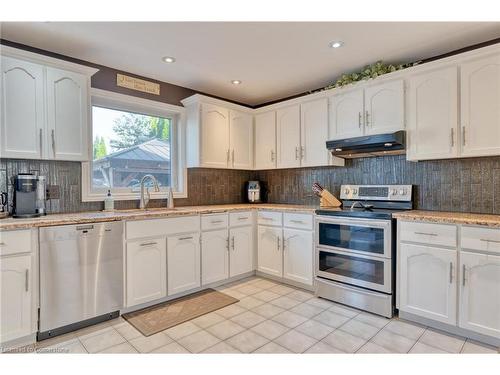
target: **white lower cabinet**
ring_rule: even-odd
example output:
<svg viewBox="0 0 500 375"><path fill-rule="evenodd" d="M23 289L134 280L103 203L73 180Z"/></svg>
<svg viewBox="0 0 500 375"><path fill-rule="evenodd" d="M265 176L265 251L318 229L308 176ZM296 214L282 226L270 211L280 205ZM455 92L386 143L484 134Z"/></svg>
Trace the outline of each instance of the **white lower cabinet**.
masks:
<svg viewBox="0 0 500 375"><path fill-rule="evenodd" d="M250 272L254 270L254 231L253 226L242 226L244 227L232 228L229 231L230 248L229 255L229 276L233 277Z"/></svg>
<svg viewBox="0 0 500 375"><path fill-rule="evenodd" d="M281 249L282 233L282 227L271 227L259 225L258 228L258 271L275 276L282 277L283 275L283 258Z"/></svg>
<svg viewBox="0 0 500 375"><path fill-rule="evenodd" d="M456 267L457 251L427 246L416 245L403 243L400 247L400 283L399 287L400 299L400 310L438 321L454 325L456 324L456 307L457 301L456 286Z"/></svg>
<svg viewBox="0 0 500 375"><path fill-rule="evenodd" d="M309 231L290 229L285 228L283 231L283 277L290 280L305 284L312 285L313 273L313 233Z"/></svg>
<svg viewBox="0 0 500 375"><path fill-rule="evenodd" d="M172 295L196 288L200 287L200 248L199 233L186 234L168 237L167 244L168 294Z"/></svg>
<svg viewBox="0 0 500 375"><path fill-rule="evenodd" d="M211 231L202 233L201 254L202 285L205 285L222 280L227 279L229 275L229 241L227 229L220 229L222 230Z"/></svg>
<svg viewBox="0 0 500 375"><path fill-rule="evenodd" d="M472 330L487 335L500 338L500 255L481 254L469 252L461 252L460 257L460 272L461 276L460 287L459 327Z"/></svg>
<svg viewBox="0 0 500 375"><path fill-rule="evenodd" d="M126 283L127 306L133 306L159 299L167 296L167 258L166 237L161 238L147 239L135 241L129 241L127 244L126 267L127 272Z"/></svg>
<svg viewBox="0 0 500 375"><path fill-rule="evenodd" d="M4 342L29 335L33 332L32 315L32 285L31 281L32 273L32 255L22 255L20 256L6 257L0 259L0 284L1 288L0 319L0 342Z"/></svg>

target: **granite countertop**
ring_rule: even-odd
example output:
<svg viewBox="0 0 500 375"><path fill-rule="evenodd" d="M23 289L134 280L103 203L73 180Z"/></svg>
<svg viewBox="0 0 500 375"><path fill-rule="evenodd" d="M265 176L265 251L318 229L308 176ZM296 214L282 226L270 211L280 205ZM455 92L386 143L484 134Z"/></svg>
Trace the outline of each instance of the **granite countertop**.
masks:
<svg viewBox="0 0 500 375"><path fill-rule="evenodd" d="M413 221L420 221L438 223L466 224L473 225L482 225L492 227L500 227L500 215L453 212L430 211L418 210L412 210L393 214L393 216L397 219Z"/></svg>
<svg viewBox="0 0 500 375"><path fill-rule="evenodd" d="M128 220L136 220L158 218L172 217L188 215L218 213L233 211L253 209L264 210L273 210L312 213L320 207L316 206L294 205L289 204L230 204L226 205L214 205L177 207L173 209L163 208L154 208L143 210L139 209L123 210L117 210L110 212L99 211L74 213L52 214L35 218L22 219L8 218L0 219L0 230L24 229L29 228L73 224L79 224L99 222L106 222Z"/></svg>

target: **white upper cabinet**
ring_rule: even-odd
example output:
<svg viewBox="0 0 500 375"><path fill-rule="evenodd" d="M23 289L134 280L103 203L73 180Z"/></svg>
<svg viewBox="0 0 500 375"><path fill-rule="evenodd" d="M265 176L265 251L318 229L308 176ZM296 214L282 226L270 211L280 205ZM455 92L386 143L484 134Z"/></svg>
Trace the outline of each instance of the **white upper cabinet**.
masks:
<svg viewBox="0 0 500 375"><path fill-rule="evenodd" d="M301 165L305 167L314 166L319 166L328 165L329 157L329 153L326 147L326 142L328 138L328 98L321 99L301 104Z"/></svg>
<svg viewBox="0 0 500 375"><path fill-rule="evenodd" d="M0 157L12 158L41 159L44 155L43 145L46 138L44 104L44 68L40 65L8 57L1 57L2 72L1 83L1 132Z"/></svg>
<svg viewBox="0 0 500 375"><path fill-rule="evenodd" d="M400 257L399 262L400 281L399 288L400 310L406 312L452 325L456 325L456 313L457 295L456 291L457 283L456 264L457 254L456 250L451 250L426 246L401 243L400 248Z"/></svg>
<svg viewBox="0 0 500 375"><path fill-rule="evenodd" d="M89 103L90 76L95 73L95 69L61 61L26 52L4 47L2 51L1 63L2 67L1 88L1 135L0 156L10 158L43 159L86 161L89 157L89 135L90 131L89 114L90 110Z"/></svg>
<svg viewBox="0 0 500 375"><path fill-rule="evenodd" d="M496 55L484 58L480 58L461 65L461 138L462 150L461 154L464 156L473 156L496 155L500 154L500 53Z"/></svg>
<svg viewBox="0 0 500 375"><path fill-rule="evenodd" d="M276 114L275 110L270 112L262 113L255 115L255 169L271 169L276 168Z"/></svg>
<svg viewBox="0 0 500 375"><path fill-rule="evenodd" d="M364 120L364 95L362 89L358 89L347 92L334 95L330 99L330 135L331 139L341 139L360 136L363 136Z"/></svg>
<svg viewBox="0 0 500 375"><path fill-rule="evenodd" d="M60 160L72 160L83 161L88 160L88 118L87 77L81 74L74 73L52 68L47 68L47 109L49 146L49 157Z"/></svg>
<svg viewBox="0 0 500 375"><path fill-rule="evenodd" d="M231 153L230 166L235 169L252 169L253 167L254 154L253 135L253 117L251 114L230 110L230 128L229 132L230 136L230 145Z"/></svg>
<svg viewBox="0 0 500 375"><path fill-rule="evenodd" d="M371 86L366 88L364 93L365 109L365 134L369 135L387 133L404 129L404 84L403 80L398 80Z"/></svg>
<svg viewBox="0 0 500 375"><path fill-rule="evenodd" d="M277 129L277 168L289 168L300 167L301 163L300 114L300 105L294 105L289 107L278 109L276 113Z"/></svg>
<svg viewBox="0 0 500 375"><path fill-rule="evenodd" d="M202 239L201 261L202 277L202 285L205 285L226 279L229 277L229 262L228 258L229 246L229 241L227 228L221 230L202 232Z"/></svg>
<svg viewBox="0 0 500 375"><path fill-rule="evenodd" d="M422 73L411 77L408 81L408 95L409 121L407 134L409 139L408 160L438 159L456 157L458 149L457 133L458 115L458 89L457 85L458 77L457 66Z"/></svg>
<svg viewBox="0 0 500 375"><path fill-rule="evenodd" d="M227 168L229 165L230 157L229 134L229 110L217 105L209 104L201 104L201 122L200 126L201 140L201 166L205 167L220 168Z"/></svg>
<svg viewBox="0 0 500 375"><path fill-rule="evenodd" d="M479 333L495 337L500 339L500 256L481 254L466 252L461 252L460 257L460 272L461 276L460 289L460 307L459 326L463 328L472 330Z"/></svg>

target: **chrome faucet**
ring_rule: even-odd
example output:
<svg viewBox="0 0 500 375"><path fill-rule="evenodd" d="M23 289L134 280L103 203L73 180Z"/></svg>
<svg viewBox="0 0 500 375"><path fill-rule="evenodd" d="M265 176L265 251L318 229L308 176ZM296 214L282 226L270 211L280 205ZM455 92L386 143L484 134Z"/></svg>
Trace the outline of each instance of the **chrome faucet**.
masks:
<svg viewBox="0 0 500 375"><path fill-rule="evenodd" d="M153 182L154 186L154 190L155 192L159 192L159 187L157 179L152 175L151 174L147 174L142 177L140 184L141 188L140 197L140 209L145 209L147 206L149 202L150 198L149 188L144 186L145 182L147 179L151 179ZM144 192L146 189L146 194L147 196L145 198Z"/></svg>

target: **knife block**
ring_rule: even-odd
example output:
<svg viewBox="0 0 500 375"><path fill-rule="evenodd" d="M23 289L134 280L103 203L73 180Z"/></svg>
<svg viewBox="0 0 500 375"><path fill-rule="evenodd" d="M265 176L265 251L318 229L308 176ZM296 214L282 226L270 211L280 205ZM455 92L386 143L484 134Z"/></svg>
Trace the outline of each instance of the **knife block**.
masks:
<svg viewBox="0 0 500 375"><path fill-rule="evenodd" d="M323 190L320 197L320 207L325 208L336 208L341 206L343 204L334 196L328 191L327 190Z"/></svg>

